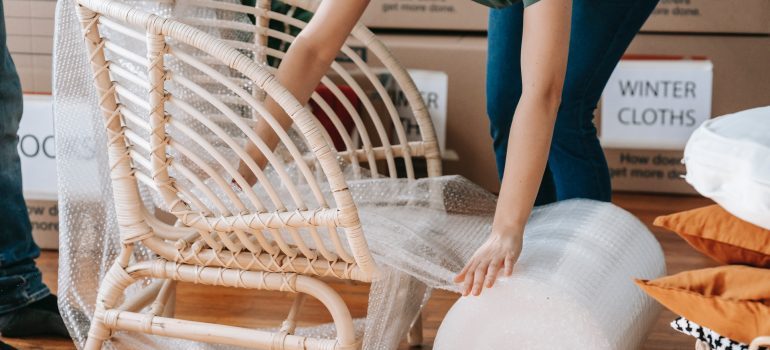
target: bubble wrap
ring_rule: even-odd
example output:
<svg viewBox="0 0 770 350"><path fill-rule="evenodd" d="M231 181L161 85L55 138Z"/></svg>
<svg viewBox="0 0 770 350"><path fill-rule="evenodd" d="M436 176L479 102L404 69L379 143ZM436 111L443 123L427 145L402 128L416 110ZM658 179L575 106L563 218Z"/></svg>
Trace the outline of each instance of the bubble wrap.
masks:
<svg viewBox="0 0 770 350"><path fill-rule="evenodd" d="M628 213L612 205L580 200L571 200L535 210L528 224L522 252L511 277L500 279L494 288L484 291L481 297L468 297L460 299L449 312L440 328L434 345L434 349L494 349L509 348L512 343L519 349L634 349L639 348L656 319L661 307L634 285L633 278L653 279L665 275L665 265L662 251L657 241L642 223ZM485 320L471 324L466 321L471 317Z"/></svg>
<svg viewBox="0 0 770 350"><path fill-rule="evenodd" d="M431 288L456 289L450 280L488 235L495 206L495 197L461 177L452 176L415 180L372 179L362 170L343 163L344 170L351 180L349 186L356 202L369 246L380 270L371 286L366 320L356 320L356 326L363 335L365 349L395 349L428 298ZM60 203L60 262L59 285L60 309L76 345L83 348L93 311L99 283L119 252L120 243L107 160L105 133L79 24L74 12L74 1L62 0L57 5L54 63L54 98ZM106 347L112 349L223 349L232 348L118 331ZM628 216L610 205L583 201L570 202L536 210L532 218L555 210L564 218L560 227L549 226L551 230L578 232L569 218L583 213L569 211L577 209L590 212L611 211ZM126 2L162 16L203 17L216 15L184 7L184 1L131 1ZM332 338L336 335L331 325L297 329L297 334ZM146 208L164 208L156 193L140 185ZM129 40L116 33L105 32L140 56L145 52L141 46L132 47ZM134 254L135 262L150 259L153 255L139 245ZM114 57L113 63L140 74L140 68ZM222 154L236 165L237 159L228 148L217 145ZM205 113L216 113L211 107L191 100L194 107ZM146 281L130 286L126 294L136 293L150 282ZM184 68L171 61L168 68L176 73L187 74ZM192 98L172 85L167 88L182 98ZM328 188L318 174L324 197L331 197ZM290 164L286 166L291 176L299 177L299 171ZM277 181L273 169L267 167L266 174L270 181ZM301 151L307 152L299 135L293 134ZM184 120L184 112L169 110L177 119ZM200 125L190 121L189 126L199 132L203 131ZM290 195L280 185L277 189L282 198ZM220 94L228 93L212 85L210 91ZM249 110L240 110L244 118L252 117ZM172 154L180 162L185 162L184 155ZM527 231L538 230L538 224L528 226ZM173 134L177 140L184 141L184 136ZM310 201L310 191L301 191ZM223 68L221 74L235 74ZM223 38L228 33L214 33ZM127 101L126 108L136 108ZM248 18L232 18L238 22ZM212 187L219 197L224 197ZM276 153L286 152L279 148Z"/></svg>

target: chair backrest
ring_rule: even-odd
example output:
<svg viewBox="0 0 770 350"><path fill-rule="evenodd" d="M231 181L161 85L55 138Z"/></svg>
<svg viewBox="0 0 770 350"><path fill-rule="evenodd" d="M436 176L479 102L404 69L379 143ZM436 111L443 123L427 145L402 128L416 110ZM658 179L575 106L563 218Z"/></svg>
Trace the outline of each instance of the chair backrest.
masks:
<svg viewBox="0 0 770 350"><path fill-rule="evenodd" d="M312 94L311 104L329 120L330 127L324 129L340 155L355 167L362 166L369 169L375 175L414 178L422 174L429 176L441 176L441 157L435 130L423 98L409 74L397 61L383 43L365 26L358 24L341 50L337 59L321 82L323 90ZM257 6L247 6L231 0L176 0L176 4L190 9L185 16L180 16L179 20L203 30L224 36L229 44L243 51L250 51L256 61L272 66L277 66L296 36L322 0L254 0ZM373 68L370 61L378 61L382 68ZM210 19L212 10L221 20ZM204 14L207 18L196 18L196 14ZM418 166L416 159L425 159ZM405 115L404 111L410 112L411 116Z"/></svg>
<svg viewBox="0 0 770 350"><path fill-rule="evenodd" d="M239 254L303 257L312 262L321 259L356 266L361 272L356 279L370 279L376 268L365 240L356 208L337 158L319 121L282 86L268 70L229 44L189 25L149 13L115 0L78 0L78 10L107 132L110 169L121 237L124 242L142 241L154 251L164 250L147 242L158 242L147 219L138 184L143 183L159 195L171 213L177 216L181 225L197 229L195 238L216 252L227 251L234 257ZM292 119L301 136L293 137L280 126L258 98L253 97L253 91L263 92L277 102ZM267 121L279 137L285 158L271 151L253 130L252 114ZM269 165L264 171L245 153L243 145L247 141L257 145L268 158ZM236 168L242 160L258 179L255 189L250 188ZM242 192L230 186L230 178L243 188ZM314 161L308 163L303 149L310 151Z"/></svg>

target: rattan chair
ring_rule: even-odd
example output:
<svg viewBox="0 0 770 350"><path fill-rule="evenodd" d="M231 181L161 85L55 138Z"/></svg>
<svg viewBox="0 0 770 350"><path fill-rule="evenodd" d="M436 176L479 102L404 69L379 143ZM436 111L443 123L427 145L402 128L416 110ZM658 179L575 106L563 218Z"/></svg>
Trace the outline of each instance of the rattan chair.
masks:
<svg viewBox="0 0 770 350"><path fill-rule="evenodd" d="M115 0L78 0L77 12L82 26L106 131L113 192L122 245L121 253L101 283L85 349L98 349L117 330L263 349L354 349L360 347L349 310L339 295L321 280L325 278L369 282L376 278L377 266L368 248L355 205L338 160L396 178L402 168L409 179L416 176L412 159L426 159L428 176L441 174L438 146L429 116L414 83L370 32L360 25L353 34L387 67L404 92L419 125L422 140L408 141L391 99L367 65L352 59L381 95L388 114L378 113L368 101L362 103L367 113L358 113L349 103L341 102L355 122L356 143L344 127L340 132L346 148L338 152L332 147L329 131L276 80L257 54L281 55L277 52L238 47L243 41L220 39L189 24L151 14ZM177 281L222 286L291 292L298 295L279 331L275 332L174 319L174 294ZM330 311L337 333L335 340L295 336L296 319L305 294L316 298ZM288 176L285 162L270 151L237 110L246 108L272 124L299 175ZM270 96L289 114L314 159L307 159L293 139L264 107L261 95ZM257 16L254 46L269 35L265 18L278 15L259 7L252 10L227 2L189 0L198 4L250 11ZM262 150L280 183L274 184L232 137L233 129ZM140 183L156 193L177 221L173 226L158 221L144 203ZM221 151L222 146L233 152L258 177L258 183L253 190ZM144 277L156 280L143 292L123 301L126 288ZM158 255L156 260L137 262L131 258L138 243ZM339 117L316 93L313 98L339 128ZM360 96L352 77L335 64L336 73ZM339 89L329 77L322 83L342 100ZM140 44L147 53L144 57L129 47L128 40ZM244 189L237 194L227 176ZM198 73L185 76L180 64ZM380 142L368 136L373 129ZM302 2L310 10L316 2ZM243 88L244 80L252 85L250 90ZM113 41L106 32L122 38Z"/></svg>

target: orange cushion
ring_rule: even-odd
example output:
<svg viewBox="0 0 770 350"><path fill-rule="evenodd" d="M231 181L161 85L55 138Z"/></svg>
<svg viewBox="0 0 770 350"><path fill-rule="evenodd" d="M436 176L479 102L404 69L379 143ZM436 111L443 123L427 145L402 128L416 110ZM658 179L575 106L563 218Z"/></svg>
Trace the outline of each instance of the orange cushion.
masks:
<svg viewBox="0 0 770 350"><path fill-rule="evenodd" d="M673 312L726 337L748 344L757 336L770 335L770 270L738 265L732 265L684 272L650 281L636 280L637 284L648 294Z"/></svg>
<svg viewBox="0 0 770 350"><path fill-rule="evenodd" d="M666 228L675 232L689 243L695 249L719 262L726 264L742 264L760 267L770 267L770 231L737 218L717 205L713 205L660 217L654 221L654 225Z"/></svg>

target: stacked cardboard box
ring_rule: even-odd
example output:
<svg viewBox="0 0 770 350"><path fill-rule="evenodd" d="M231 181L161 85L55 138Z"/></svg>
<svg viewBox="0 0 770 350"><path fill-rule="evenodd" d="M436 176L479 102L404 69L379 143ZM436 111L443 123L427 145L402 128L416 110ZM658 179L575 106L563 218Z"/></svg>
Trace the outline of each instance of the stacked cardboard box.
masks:
<svg viewBox="0 0 770 350"><path fill-rule="evenodd" d="M494 192L499 186L492 152L485 106L486 40L483 32L486 28L487 9L468 0L373 0L362 21L375 30L401 63L408 68L444 71L449 77L446 148L457 152L459 160L445 162L445 172L460 174ZM770 60L770 0L745 0L739 5L718 0L662 0L626 53L639 55L705 58L713 64L713 77L711 117L763 105L770 105L770 71L764 67ZM692 193L690 187L679 177L685 170L681 162L682 150L607 149L606 154L615 176L613 183L616 190ZM627 172L654 174L647 178L623 178L619 175L625 167Z"/></svg>
<svg viewBox="0 0 770 350"><path fill-rule="evenodd" d="M689 33L644 33L637 36L626 53L636 55L660 55L708 59L713 65L712 117L770 104L770 70L765 68L770 57L770 0L747 1L739 7L745 11L745 18L731 18L728 8L724 8L724 15L734 20L728 23L715 12L701 11L702 16L714 17L715 27L703 26L704 18L693 19L693 30L716 30L720 32L733 32L729 35L697 32ZM613 187L617 190L692 194L696 192L679 176L687 170L680 161L683 155L682 149L672 150L615 148L604 150L613 175ZM689 28L681 24L677 27L684 31ZM633 170L638 176L629 176ZM744 34L734 33L744 29Z"/></svg>
<svg viewBox="0 0 770 350"><path fill-rule="evenodd" d="M52 93L52 59L54 27L55 0L2 0L7 37L7 45L17 69L25 95L24 102L24 114L19 131L20 142L19 151L22 163L24 190L35 241L44 249L56 249L58 245L58 212L56 195L52 105L50 96L43 96Z"/></svg>
<svg viewBox="0 0 770 350"><path fill-rule="evenodd" d="M16 65L22 84L23 91L31 93L51 93L51 72L54 28L55 0L3 0L7 36L7 44Z"/></svg>
<svg viewBox="0 0 770 350"><path fill-rule="evenodd" d="M660 0L659 4L643 27L641 32L665 32L763 34L770 33L770 0L742 0L738 3L720 0ZM488 24L488 10L483 6L468 0L372 0L362 19L363 24L376 29L394 29L486 32Z"/></svg>
<svg viewBox="0 0 770 350"><path fill-rule="evenodd" d="M770 95L764 93L770 86L770 73L763 67L770 59L770 0L747 0L738 4L716 0L662 0L628 50L627 54L652 56L695 57L709 60L713 65L712 117L759 106L770 105ZM613 186L616 190L660 192L689 194L696 192L680 177L686 170L681 162L682 150L665 150L646 147L643 149L621 148L609 148L605 150L613 179Z"/></svg>

